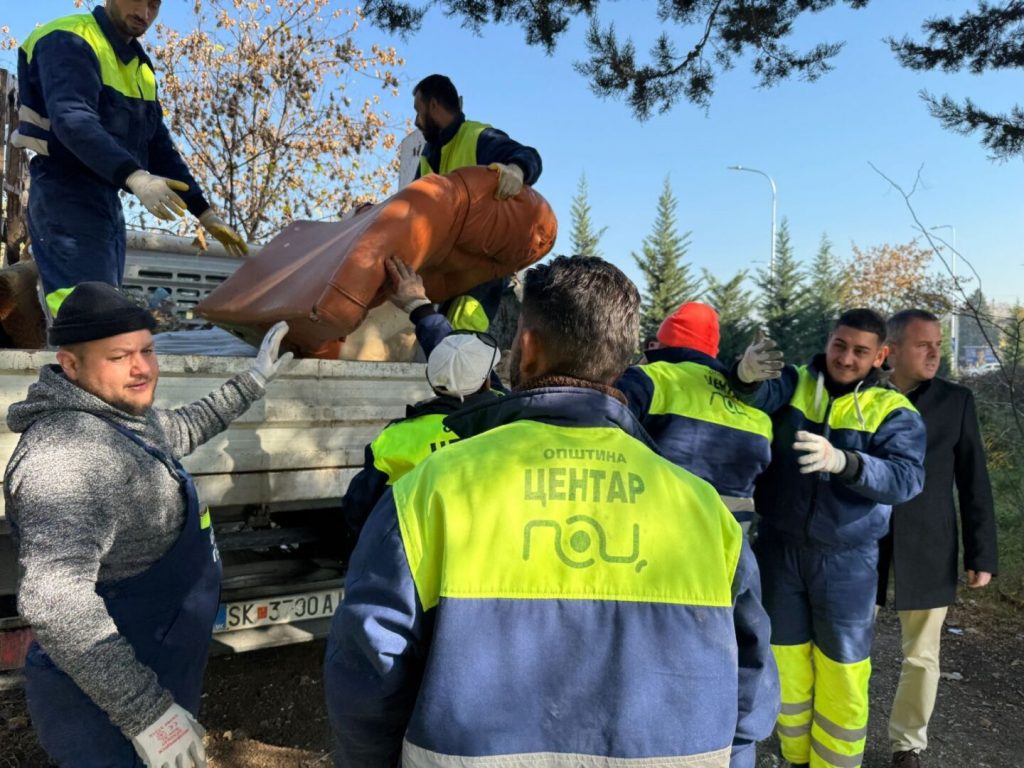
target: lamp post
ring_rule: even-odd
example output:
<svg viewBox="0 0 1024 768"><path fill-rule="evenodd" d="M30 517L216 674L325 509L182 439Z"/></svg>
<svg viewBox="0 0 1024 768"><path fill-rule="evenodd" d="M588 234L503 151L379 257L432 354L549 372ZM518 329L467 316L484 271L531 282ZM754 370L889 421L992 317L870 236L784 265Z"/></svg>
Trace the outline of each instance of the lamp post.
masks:
<svg viewBox="0 0 1024 768"><path fill-rule="evenodd" d="M954 300L954 305L951 312L950 328L951 342L951 373L955 375L958 371L959 325L959 320ZM952 241L951 272L955 288L958 291L956 267L957 257L957 235L955 226L947 224L930 227L931 230L948 229L952 231Z"/></svg>
<svg viewBox="0 0 1024 768"><path fill-rule="evenodd" d="M774 283L775 267L776 241L776 208L777 192L775 183L771 176L763 171L756 169L739 165L728 166L728 170L745 171L760 174L766 178L770 184L772 196L771 227L771 253L769 265L769 272L770 282Z"/></svg>

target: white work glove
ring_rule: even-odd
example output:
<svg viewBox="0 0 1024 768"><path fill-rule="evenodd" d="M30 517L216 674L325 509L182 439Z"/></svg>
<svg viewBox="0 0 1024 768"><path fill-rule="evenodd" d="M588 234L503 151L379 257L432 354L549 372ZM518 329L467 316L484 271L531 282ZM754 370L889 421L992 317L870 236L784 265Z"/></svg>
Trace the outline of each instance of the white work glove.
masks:
<svg viewBox="0 0 1024 768"><path fill-rule="evenodd" d="M493 163L488 166L489 170L497 171L498 175L498 182L495 194L495 199L502 200L516 196L522 189L524 182L523 170L518 165L510 164Z"/></svg>
<svg viewBox="0 0 1024 768"><path fill-rule="evenodd" d="M279 321L268 331L263 340L251 372L264 387L279 374L282 369L293 357L292 353L288 352L278 357L281 342L290 329L285 321Z"/></svg>
<svg viewBox="0 0 1024 768"><path fill-rule="evenodd" d="M184 214L187 209L185 202L174 191L186 191L190 188L186 183L154 175L142 170L137 170L126 178L126 186L135 194L150 213L160 219L170 221Z"/></svg>
<svg viewBox="0 0 1024 768"><path fill-rule="evenodd" d="M384 263L394 289L392 294L388 297L390 302L409 314L418 308L432 303L426 295L422 279L414 270L403 261L390 255Z"/></svg>
<svg viewBox="0 0 1024 768"><path fill-rule="evenodd" d="M784 366L783 353L779 350L775 341L766 337L763 331L759 329L750 345L746 349L737 369L737 375L742 382L749 384L781 377L781 372Z"/></svg>
<svg viewBox="0 0 1024 768"><path fill-rule="evenodd" d="M133 746L147 768L206 768L207 762L205 749L202 741L205 731L186 710L174 703L167 711L132 740Z"/></svg>
<svg viewBox="0 0 1024 768"><path fill-rule="evenodd" d="M847 460L845 452L834 447L825 437L806 431L796 431L796 441L793 445L794 450L807 452L797 459L802 474L808 474L820 472L839 474L846 468Z"/></svg>
<svg viewBox="0 0 1024 768"><path fill-rule="evenodd" d="M240 258L248 254L248 246L238 232L232 228L218 215L210 207L199 218L201 225L216 239L224 246L230 256Z"/></svg>

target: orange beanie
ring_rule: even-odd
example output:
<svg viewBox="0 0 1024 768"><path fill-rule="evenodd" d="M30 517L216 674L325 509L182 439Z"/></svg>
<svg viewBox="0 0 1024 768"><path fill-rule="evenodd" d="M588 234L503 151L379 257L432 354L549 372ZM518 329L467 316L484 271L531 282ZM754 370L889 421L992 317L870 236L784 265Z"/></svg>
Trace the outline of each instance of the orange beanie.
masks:
<svg viewBox="0 0 1024 768"><path fill-rule="evenodd" d="M719 325L717 312L709 305L698 302L691 302L682 305L678 310L663 321L657 333L657 340L667 347L683 347L697 350L712 357L717 356L719 349Z"/></svg>

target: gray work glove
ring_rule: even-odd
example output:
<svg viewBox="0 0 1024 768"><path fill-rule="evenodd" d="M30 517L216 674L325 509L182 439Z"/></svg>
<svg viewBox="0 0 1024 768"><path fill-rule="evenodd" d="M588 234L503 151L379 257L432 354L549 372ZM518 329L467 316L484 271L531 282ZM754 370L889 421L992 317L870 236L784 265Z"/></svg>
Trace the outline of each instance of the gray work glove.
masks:
<svg viewBox="0 0 1024 768"><path fill-rule="evenodd" d="M140 201L151 214L160 219L167 221L173 220L184 214L187 209L185 202L177 195L175 191L188 191L189 185L183 182L151 174L142 170L137 170L127 177L125 185Z"/></svg>
<svg viewBox="0 0 1024 768"><path fill-rule="evenodd" d="M427 298L421 277L408 265L400 259L390 255L384 263L392 284L393 291L388 298L390 302L410 315L415 309L433 303Z"/></svg>
<svg viewBox="0 0 1024 768"><path fill-rule="evenodd" d="M766 337L764 331L759 329L750 345L746 349L737 369L737 374L741 382L748 384L781 377L781 372L784 366L784 359L783 352L779 350L775 341Z"/></svg>
<svg viewBox="0 0 1024 768"><path fill-rule="evenodd" d="M289 329L288 324L284 321L279 321L267 333L264 338L251 371L253 375L264 387L280 373L282 369L294 356L290 351L279 357L279 350L282 341Z"/></svg>
<svg viewBox="0 0 1024 768"><path fill-rule="evenodd" d="M517 195L521 191L524 184L524 174L522 169L516 164L491 163L487 168L497 172L499 176L495 196L499 200L504 200Z"/></svg>
<svg viewBox="0 0 1024 768"><path fill-rule="evenodd" d="M203 742L204 730L185 709L177 704L172 704L170 708L132 740L133 746L147 768L207 768L207 760Z"/></svg>

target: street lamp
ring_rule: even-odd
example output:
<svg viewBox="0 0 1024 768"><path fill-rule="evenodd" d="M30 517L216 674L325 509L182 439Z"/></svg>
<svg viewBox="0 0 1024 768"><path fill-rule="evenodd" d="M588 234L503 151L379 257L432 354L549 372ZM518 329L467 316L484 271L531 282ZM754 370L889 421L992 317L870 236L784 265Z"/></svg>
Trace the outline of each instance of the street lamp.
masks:
<svg viewBox="0 0 1024 768"><path fill-rule="evenodd" d="M954 304L951 314L950 328L951 340L951 373L955 375L958 371L959 323L959 317ZM955 288L958 292L959 287L956 281L957 240L956 227L950 224L931 226L929 230L949 229L952 233L952 243L951 272Z"/></svg>
<svg viewBox="0 0 1024 768"><path fill-rule="evenodd" d="M770 283L774 283L776 244L776 204L777 192L775 183L771 176L763 171L756 169L739 165L728 166L728 170L745 171L760 174L768 180L771 188L772 198L771 229L771 255L769 265L769 269Z"/></svg>

